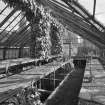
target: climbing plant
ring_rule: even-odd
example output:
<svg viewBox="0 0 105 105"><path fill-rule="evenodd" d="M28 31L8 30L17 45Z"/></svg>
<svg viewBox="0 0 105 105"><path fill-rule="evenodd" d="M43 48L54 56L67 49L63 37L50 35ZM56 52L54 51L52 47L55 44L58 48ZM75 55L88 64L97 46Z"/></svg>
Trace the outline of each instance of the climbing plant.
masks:
<svg viewBox="0 0 105 105"><path fill-rule="evenodd" d="M58 23L57 25L56 22L52 21L51 26L51 30L50 34L52 46L51 47L51 54L53 55L60 54L62 51L62 40L61 42L62 38L61 40L62 35L61 37L62 34L61 27Z"/></svg>
<svg viewBox="0 0 105 105"><path fill-rule="evenodd" d="M9 7L13 7L13 8L17 7L17 10L22 10L20 11L25 12L25 15L27 18L29 22L32 18L33 16L34 18L34 13L31 9L31 5L29 1L28 3L28 0L27 1L25 0L1 0L5 3L8 4Z"/></svg>
<svg viewBox="0 0 105 105"><path fill-rule="evenodd" d="M29 22L31 27L30 44L30 54L32 58L41 57L41 56L45 58L49 56L48 55L52 54L52 55L56 54L60 54L62 51L62 45L61 38L62 34L61 29L62 26L60 24L56 19L52 17L48 11L48 9L47 9L41 5L40 4L40 0L1 0L3 1L9 5L9 6L15 8L13 7L17 7L17 10L21 10L25 14L26 18Z"/></svg>

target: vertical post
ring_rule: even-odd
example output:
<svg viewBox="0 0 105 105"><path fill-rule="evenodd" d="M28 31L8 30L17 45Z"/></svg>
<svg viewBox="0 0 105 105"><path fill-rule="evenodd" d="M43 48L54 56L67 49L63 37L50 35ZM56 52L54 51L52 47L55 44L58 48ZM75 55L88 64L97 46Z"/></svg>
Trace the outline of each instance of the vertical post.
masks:
<svg viewBox="0 0 105 105"><path fill-rule="evenodd" d="M35 52L36 48L35 50L36 42L36 37L37 31L40 31L36 29L40 28L39 27L39 23L37 23L35 19L32 19L31 24L31 34L30 39L31 37L30 48L30 56L31 58L35 58L36 56L36 50Z"/></svg>
<svg viewBox="0 0 105 105"><path fill-rule="evenodd" d="M3 60L7 59L6 58L6 53L7 47L4 47L3 50Z"/></svg>
<svg viewBox="0 0 105 105"><path fill-rule="evenodd" d="M105 49L103 49L103 57L105 57L105 51L104 53Z"/></svg>
<svg viewBox="0 0 105 105"><path fill-rule="evenodd" d="M54 75L53 79L54 83L54 90L55 88L55 68L54 71Z"/></svg>
<svg viewBox="0 0 105 105"><path fill-rule="evenodd" d="M91 54L90 63L90 75L92 78L92 56Z"/></svg>
<svg viewBox="0 0 105 105"><path fill-rule="evenodd" d="M94 4L93 11L93 19L95 17L95 13L96 5L96 0L94 0Z"/></svg>
<svg viewBox="0 0 105 105"><path fill-rule="evenodd" d="M23 51L23 47L20 47L19 50L18 58L22 58L22 57L23 53L22 55Z"/></svg>
<svg viewBox="0 0 105 105"><path fill-rule="evenodd" d="M71 41L69 44L69 60L71 57Z"/></svg>
<svg viewBox="0 0 105 105"><path fill-rule="evenodd" d="M15 60L17 57L17 48L15 48Z"/></svg>
<svg viewBox="0 0 105 105"><path fill-rule="evenodd" d="M30 56L31 58L35 58L35 41L32 37L34 36L32 35L31 34L31 38L30 47Z"/></svg>
<svg viewBox="0 0 105 105"><path fill-rule="evenodd" d="M40 90L42 86L41 82L41 78L39 81L39 88Z"/></svg>

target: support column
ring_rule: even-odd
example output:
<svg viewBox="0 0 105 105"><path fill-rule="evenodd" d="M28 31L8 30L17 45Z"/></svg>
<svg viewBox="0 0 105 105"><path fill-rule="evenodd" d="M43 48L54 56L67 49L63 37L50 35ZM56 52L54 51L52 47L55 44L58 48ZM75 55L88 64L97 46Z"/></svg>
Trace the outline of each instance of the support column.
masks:
<svg viewBox="0 0 105 105"><path fill-rule="evenodd" d="M31 36L30 49L30 56L31 58L35 58L35 41L36 41L34 37L35 37L34 32L31 32Z"/></svg>
<svg viewBox="0 0 105 105"><path fill-rule="evenodd" d="M7 59L6 58L6 55L7 47L4 47L3 50L3 60Z"/></svg>
<svg viewBox="0 0 105 105"><path fill-rule="evenodd" d="M82 84L82 82L84 74L86 64L86 60L74 60L74 64L75 68L73 72L69 73L69 75L67 75L63 82L59 85L46 101L45 104L46 105L78 105L78 97Z"/></svg>
<svg viewBox="0 0 105 105"><path fill-rule="evenodd" d="M31 37L30 48L30 57L32 58L36 58L37 56L36 51L36 47L35 49L36 45L36 38L40 36L40 30L41 32L39 24L40 22L40 20L42 16L41 17L41 12L39 8L37 8L36 11L36 17L35 17L30 21L31 25L31 34L30 39Z"/></svg>
<svg viewBox="0 0 105 105"><path fill-rule="evenodd" d="M71 57L71 41L69 44L69 60Z"/></svg>
<svg viewBox="0 0 105 105"><path fill-rule="evenodd" d="M19 49L19 53L18 58L22 58L23 52L23 47L20 47Z"/></svg>

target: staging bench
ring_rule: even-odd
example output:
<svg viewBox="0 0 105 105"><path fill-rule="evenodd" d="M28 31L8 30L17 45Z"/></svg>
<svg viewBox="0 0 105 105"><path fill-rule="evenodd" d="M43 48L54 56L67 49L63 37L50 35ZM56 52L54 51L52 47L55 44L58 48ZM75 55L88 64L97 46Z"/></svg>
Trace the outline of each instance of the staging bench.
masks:
<svg viewBox="0 0 105 105"><path fill-rule="evenodd" d="M58 57L60 56L52 56L48 58L48 62L47 61L45 62L46 61L42 58L38 59L26 58L21 58L15 59L5 60L0 62L0 74L3 73L5 73L8 69L12 69L12 71L14 71L15 73L16 69L21 69L20 72L23 68L24 67L25 67L33 65L39 65L39 63L44 64L45 63L51 62L57 58Z"/></svg>
<svg viewBox="0 0 105 105"><path fill-rule="evenodd" d="M12 68L14 69L20 67L20 68L34 64L35 66L35 64L39 59L23 58L19 58L17 59L5 60L0 62L0 73L5 73L7 69Z"/></svg>
<svg viewBox="0 0 105 105"><path fill-rule="evenodd" d="M2 79L0 79L0 93L2 93L6 91L9 91L11 89L15 89L21 87L26 88L24 87L30 86L30 85L34 79L34 81L37 81L43 78L49 74L55 71L59 68L63 66L68 63L70 63L70 61L64 62L58 62L54 61L54 62L44 65L39 67L40 66L37 66L29 70L21 72L20 74L16 74ZM1 95L0 97L1 99Z"/></svg>

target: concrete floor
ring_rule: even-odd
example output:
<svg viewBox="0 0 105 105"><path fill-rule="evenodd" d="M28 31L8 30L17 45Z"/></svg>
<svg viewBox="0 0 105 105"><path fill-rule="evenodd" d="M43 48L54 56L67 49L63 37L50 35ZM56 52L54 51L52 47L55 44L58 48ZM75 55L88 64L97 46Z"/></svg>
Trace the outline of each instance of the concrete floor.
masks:
<svg viewBox="0 0 105 105"><path fill-rule="evenodd" d="M84 77L86 76L90 76L88 75L92 76L92 81L89 83L84 83L82 84L82 88L79 96L81 96L79 97L87 100L90 100L98 102L104 105L105 105L105 71L103 67L97 59L93 59L88 63L87 64L86 69ZM90 74L90 70L91 68L91 72Z"/></svg>

